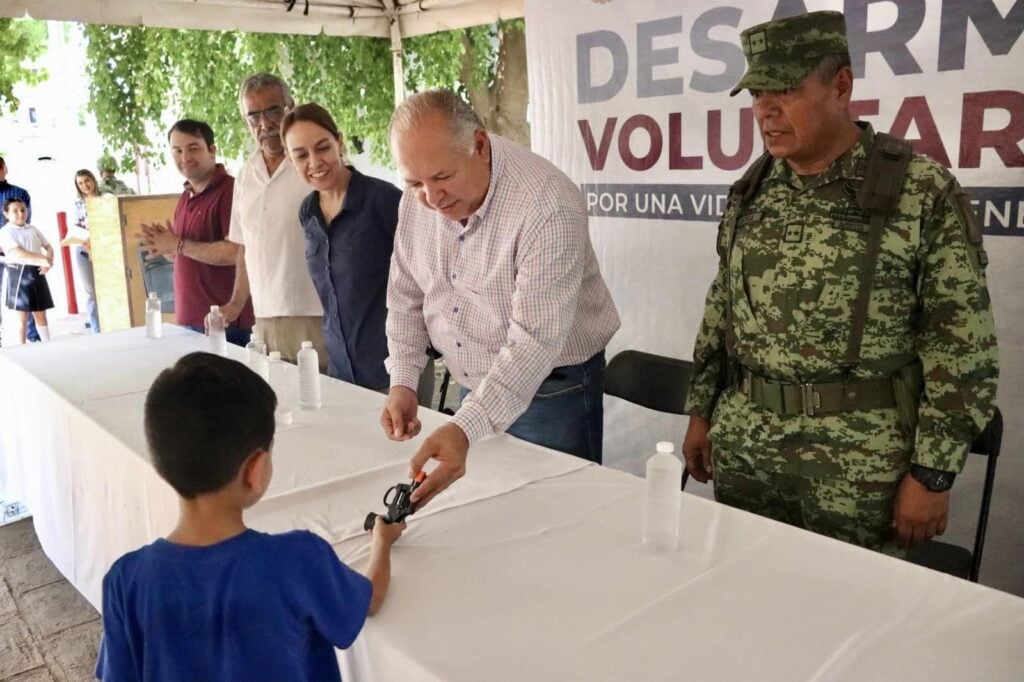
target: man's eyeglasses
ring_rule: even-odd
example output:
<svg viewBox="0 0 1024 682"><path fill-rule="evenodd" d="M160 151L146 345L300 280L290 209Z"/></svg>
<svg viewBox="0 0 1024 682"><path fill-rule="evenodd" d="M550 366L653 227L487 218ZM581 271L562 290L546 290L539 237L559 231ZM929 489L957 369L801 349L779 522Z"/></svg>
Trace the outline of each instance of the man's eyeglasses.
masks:
<svg viewBox="0 0 1024 682"><path fill-rule="evenodd" d="M267 122L274 124L278 123L283 119L286 109L280 105L276 105L260 111L247 112L246 115L247 120L252 126L259 125L264 118Z"/></svg>

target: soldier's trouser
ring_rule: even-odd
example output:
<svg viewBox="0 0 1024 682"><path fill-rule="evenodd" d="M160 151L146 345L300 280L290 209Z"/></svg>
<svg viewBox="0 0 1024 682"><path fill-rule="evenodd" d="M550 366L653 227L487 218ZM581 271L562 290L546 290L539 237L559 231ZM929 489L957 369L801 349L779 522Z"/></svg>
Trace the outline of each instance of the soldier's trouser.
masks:
<svg viewBox="0 0 1024 682"><path fill-rule="evenodd" d="M895 545L892 525L893 507L899 482L853 482L842 479L814 479L797 475L768 472L753 465L744 458L719 448L713 448L714 498L722 503L837 539L895 556L901 556L905 553Z"/></svg>

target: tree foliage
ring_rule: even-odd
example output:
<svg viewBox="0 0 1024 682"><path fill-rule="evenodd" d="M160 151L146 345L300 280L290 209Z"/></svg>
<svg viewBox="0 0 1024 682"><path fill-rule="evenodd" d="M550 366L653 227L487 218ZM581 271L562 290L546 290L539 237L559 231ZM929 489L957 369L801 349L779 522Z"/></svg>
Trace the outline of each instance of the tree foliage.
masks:
<svg viewBox="0 0 1024 682"><path fill-rule="evenodd" d="M316 102L328 108L351 143L367 142L375 159L386 163L390 157L385 133L394 105L392 62L389 41L381 38L310 36L163 29L131 26L90 25L85 28L91 109L106 146L120 157L125 171L131 167L136 148L154 159L163 159L165 128L177 118L190 117L206 121L213 127L221 153L236 158L252 145L240 114L237 89L244 76L259 71L275 72L290 83L296 103ZM468 97L468 87L485 88L495 80L501 27L494 25L420 36L405 40L405 85L408 92L431 87L454 87Z"/></svg>
<svg viewBox="0 0 1024 682"><path fill-rule="evenodd" d="M45 22L22 19L0 18L0 33L3 37L3 46L0 50L0 113L9 113L17 110L18 100L12 91L18 83L37 84L47 77L45 70L31 66L31 62L41 56L46 48L46 27Z"/></svg>

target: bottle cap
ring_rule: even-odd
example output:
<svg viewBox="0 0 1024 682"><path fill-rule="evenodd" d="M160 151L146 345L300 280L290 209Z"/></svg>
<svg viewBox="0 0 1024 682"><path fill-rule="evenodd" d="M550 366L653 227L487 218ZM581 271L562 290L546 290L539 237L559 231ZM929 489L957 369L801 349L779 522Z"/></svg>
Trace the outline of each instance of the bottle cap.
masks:
<svg viewBox="0 0 1024 682"><path fill-rule="evenodd" d="M269 354L269 360L272 362L281 360L281 353L278 351L271 351Z"/></svg>
<svg viewBox="0 0 1024 682"><path fill-rule="evenodd" d="M662 441L657 443L656 450L659 453L674 454L674 445L672 442Z"/></svg>
<svg viewBox="0 0 1024 682"><path fill-rule="evenodd" d="M312 341L303 341L301 344L301 348L305 349L308 348L312 348L313 346Z"/></svg>
<svg viewBox="0 0 1024 682"><path fill-rule="evenodd" d="M220 309L219 305L211 305L210 308L210 312L213 313L219 313Z"/></svg>

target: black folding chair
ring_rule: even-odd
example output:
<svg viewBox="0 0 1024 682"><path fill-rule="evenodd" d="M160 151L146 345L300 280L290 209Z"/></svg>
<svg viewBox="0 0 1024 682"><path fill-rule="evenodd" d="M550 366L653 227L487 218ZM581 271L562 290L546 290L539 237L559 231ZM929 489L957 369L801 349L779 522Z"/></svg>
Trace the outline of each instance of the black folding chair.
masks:
<svg viewBox="0 0 1024 682"><path fill-rule="evenodd" d="M1000 452L1003 429L1003 418L1000 411L997 407L994 416L984 430L972 444L970 452L975 454L988 456L986 471L974 543L973 552L964 547L934 540L909 548L906 559L910 562L972 581L977 583L981 563L998 456Z"/></svg>
<svg viewBox="0 0 1024 682"><path fill-rule="evenodd" d="M439 398L437 410L442 413L452 416L455 414L454 410L445 406L446 401L451 379L451 373L446 367L444 373L439 393ZM427 347L427 353L429 357L437 361L443 358L443 355L432 347Z"/></svg>
<svg viewBox="0 0 1024 682"><path fill-rule="evenodd" d="M147 295L151 292L156 292L161 303L161 312L174 314L175 310L175 302L173 282L173 262L161 256L146 260L148 251L142 247L139 251L140 264L144 285Z"/></svg>
<svg viewBox="0 0 1024 682"><path fill-rule="evenodd" d="M451 372L446 368L443 377L439 395L438 411L450 415L454 415L454 411L450 408L445 407L445 404L451 379Z"/></svg>
<svg viewBox="0 0 1024 682"><path fill-rule="evenodd" d="M693 362L632 350L619 352L606 366L604 382L605 393L656 411L681 415L685 415L685 403L693 366ZM685 488L689 475L684 466L680 489Z"/></svg>

